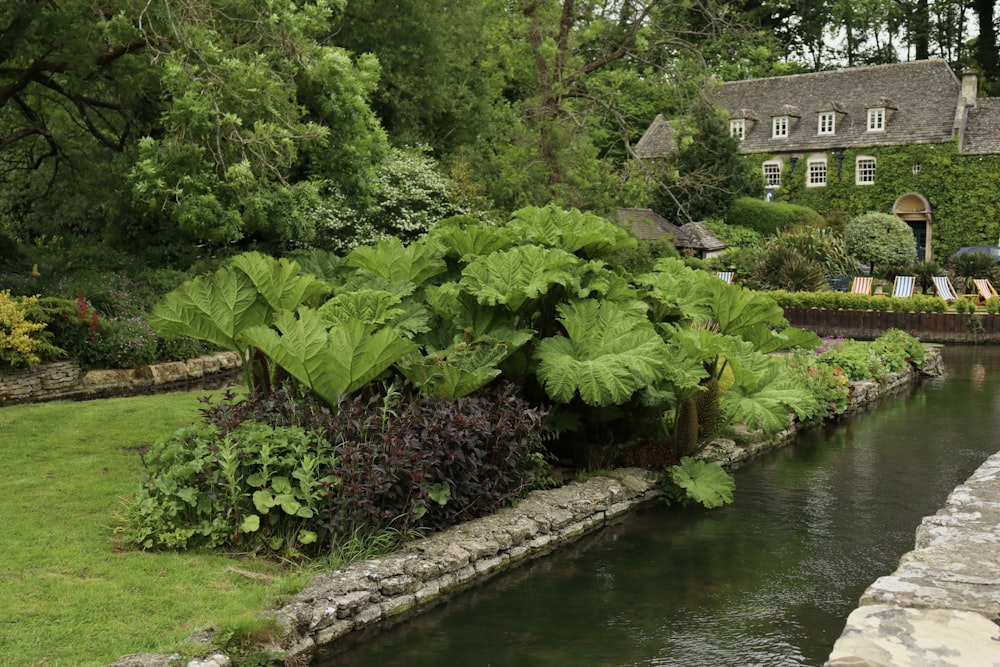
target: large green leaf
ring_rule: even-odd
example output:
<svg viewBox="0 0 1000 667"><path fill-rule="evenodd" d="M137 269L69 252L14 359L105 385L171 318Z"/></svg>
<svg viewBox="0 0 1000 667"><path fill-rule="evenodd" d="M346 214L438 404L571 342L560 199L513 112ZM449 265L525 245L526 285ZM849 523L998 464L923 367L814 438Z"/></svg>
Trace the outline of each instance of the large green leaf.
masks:
<svg viewBox="0 0 1000 667"><path fill-rule="evenodd" d="M635 276L634 281L641 289L652 308L651 318L655 321L705 321L712 318L713 291L707 279L717 283L717 279L703 271L696 271L684 265L682 261L672 258L665 258L658 261L654 268L654 272Z"/></svg>
<svg viewBox="0 0 1000 667"><path fill-rule="evenodd" d="M579 270L582 260L563 250L529 245L516 247L476 259L463 270L460 286L476 297L480 303L491 305L504 305L512 311L517 312L529 301L542 297L555 285L578 286Z"/></svg>
<svg viewBox="0 0 1000 667"><path fill-rule="evenodd" d="M415 344L402 338L389 328L378 329L374 331L358 322L344 322L338 326L332 327L329 332L329 348L331 352L332 362L326 372L343 377L346 381L346 391L351 392L358 390L379 375L395 362L418 348Z"/></svg>
<svg viewBox="0 0 1000 667"><path fill-rule="evenodd" d="M376 246L360 246L351 251L346 260L348 265L370 275L383 277L392 281L403 280L420 285L432 277L446 270L446 265L440 255L440 251L429 244L416 242L404 247L400 240L395 237L377 242Z"/></svg>
<svg viewBox="0 0 1000 667"><path fill-rule="evenodd" d="M564 210L550 205L545 207L526 207L515 212L506 227L516 235L533 243L561 249L589 258L613 252L620 249L636 247L637 241L626 230L595 214L582 212L576 209Z"/></svg>
<svg viewBox="0 0 1000 667"><path fill-rule="evenodd" d="M756 382L750 382L748 365L744 363L739 372L744 376L723 397L721 408L725 419L730 422L744 424L753 429L761 428L766 432L776 432L789 424L789 415L793 412L802 417L812 414L816 408L816 397L806 388L801 385L783 364L781 360L766 357L755 370Z"/></svg>
<svg viewBox="0 0 1000 667"><path fill-rule="evenodd" d="M488 255L495 251L507 248L513 244L515 237L506 227L488 226L482 223L470 224L450 224L446 221L433 227L425 237L427 242L440 248L447 257L467 263L480 256Z"/></svg>
<svg viewBox="0 0 1000 667"><path fill-rule="evenodd" d="M319 311L331 324L355 319L369 325L383 325L405 312L400 306L402 299L386 291L366 289L336 295L324 304Z"/></svg>
<svg viewBox="0 0 1000 667"><path fill-rule="evenodd" d="M624 403L636 391L665 377L668 354L664 343L649 321L624 312L615 303L586 300L559 306L560 320L568 335L543 339L537 346L538 376L550 397L567 404L577 392L589 406L606 406Z"/></svg>
<svg viewBox="0 0 1000 667"><path fill-rule="evenodd" d="M328 329L324 320L318 311L303 307L294 314L286 311L277 317L274 324L277 330L263 326L255 327L245 332L246 340L272 359L276 363L331 404L335 404L341 394L358 390L398 360L416 349L415 345L401 338L389 329L374 330L356 321L341 322Z"/></svg>
<svg viewBox="0 0 1000 667"><path fill-rule="evenodd" d="M276 312L295 309L319 299L330 291L329 286L310 275L303 275L300 267L296 262L285 259L277 259L255 252L247 252L233 258L230 263L232 267L245 273L250 279L265 302Z"/></svg>
<svg viewBox="0 0 1000 667"><path fill-rule="evenodd" d="M476 341L470 344L459 343L446 350L433 351L426 356L411 355L400 362L399 369L411 382L425 393L446 400L452 400L469 394L492 381L501 373L497 367L513 350L502 342Z"/></svg>
<svg viewBox="0 0 1000 667"><path fill-rule="evenodd" d="M672 466L669 471L672 481L684 491L688 499L701 504L707 508L715 508L732 502L735 484L732 478L717 464L696 460L690 457L683 457L678 465Z"/></svg>
<svg viewBox="0 0 1000 667"><path fill-rule="evenodd" d="M149 319L150 323L158 332L167 337L183 335L209 342L229 350L241 352L245 349L239 339L240 334L248 328L264 324L268 319L271 312L266 303L258 297L257 289L249 277L242 270L224 269L212 275L202 276L186 282L180 287L167 295L155 307Z"/></svg>

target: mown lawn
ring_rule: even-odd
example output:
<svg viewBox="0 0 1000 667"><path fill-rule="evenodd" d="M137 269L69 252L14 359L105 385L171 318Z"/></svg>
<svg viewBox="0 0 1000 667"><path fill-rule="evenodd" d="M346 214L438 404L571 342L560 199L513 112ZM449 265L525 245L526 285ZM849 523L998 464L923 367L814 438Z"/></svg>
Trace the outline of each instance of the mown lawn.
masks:
<svg viewBox="0 0 1000 667"><path fill-rule="evenodd" d="M123 500L135 490L142 469L138 449L160 437L197 420L200 391L155 396L0 407L0 456L5 517L0 532L0 666L37 667L105 665L128 653L169 649L198 628L241 613L265 608L304 583L304 575L262 560L218 553L147 553L121 548L112 529ZM246 573L262 573L266 577L251 577Z"/></svg>

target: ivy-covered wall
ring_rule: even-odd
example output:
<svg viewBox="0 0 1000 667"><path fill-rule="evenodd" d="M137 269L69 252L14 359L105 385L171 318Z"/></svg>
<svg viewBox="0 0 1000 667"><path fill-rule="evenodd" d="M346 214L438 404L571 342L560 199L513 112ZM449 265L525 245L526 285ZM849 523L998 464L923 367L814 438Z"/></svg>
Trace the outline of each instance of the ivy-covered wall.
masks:
<svg viewBox="0 0 1000 667"><path fill-rule="evenodd" d="M1000 154L979 155L959 154L955 143L852 149L844 150L842 161L836 151L801 153L793 168L788 154L755 154L744 156L759 169L765 159L780 158L784 161L780 188L775 189L775 199L810 207L824 215L839 209L851 216L870 211L891 212L895 201L902 195L913 192L923 195L930 203L932 215L932 255L941 262L962 245L996 245L1000 236ZM876 157L875 183L871 185L855 185L855 161L858 155ZM827 160L827 182L825 186L805 187L809 158L824 156Z"/></svg>

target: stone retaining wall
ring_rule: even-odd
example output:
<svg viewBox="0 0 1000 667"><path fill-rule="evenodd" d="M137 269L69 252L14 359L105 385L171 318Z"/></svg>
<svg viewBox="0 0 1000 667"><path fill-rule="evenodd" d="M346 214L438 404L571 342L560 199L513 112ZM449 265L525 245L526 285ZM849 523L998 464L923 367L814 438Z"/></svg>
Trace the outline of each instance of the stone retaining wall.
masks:
<svg viewBox="0 0 1000 667"><path fill-rule="evenodd" d="M850 614L843 632L835 644L826 667L899 667L923 665L939 667L1000 667L1000 490L1000 452L990 457L970 478L951 493L944 508L923 520L916 533L916 548L902 557L899 566L893 574L879 578L862 595L859 608Z"/></svg>
<svg viewBox="0 0 1000 667"><path fill-rule="evenodd" d="M75 362L67 361L43 364L27 369L0 376L0 406L57 399L78 400L172 390L214 381L219 386L237 377L241 366L239 355L232 352L221 352L179 362L168 362L128 369L82 371Z"/></svg>

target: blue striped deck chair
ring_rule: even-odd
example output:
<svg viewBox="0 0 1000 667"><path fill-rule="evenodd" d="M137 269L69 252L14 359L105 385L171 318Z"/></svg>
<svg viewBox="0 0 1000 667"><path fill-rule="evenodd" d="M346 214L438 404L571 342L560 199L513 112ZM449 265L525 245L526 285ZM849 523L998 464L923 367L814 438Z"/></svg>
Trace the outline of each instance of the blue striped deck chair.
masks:
<svg viewBox="0 0 1000 667"><path fill-rule="evenodd" d="M914 295L915 281L915 276L895 276L892 294L893 297L910 297Z"/></svg>
<svg viewBox="0 0 1000 667"><path fill-rule="evenodd" d="M725 272L721 271L717 272L717 276L721 279L728 284L732 284L732 281L734 277L734 272L730 271Z"/></svg>
<svg viewBox="0 0 1000 667"><path fill-rule="evenodd" d="M947 302L953 301L958 298L957 294L950 280L947 276L935 276L932 279L937 294Z"/></svg>

